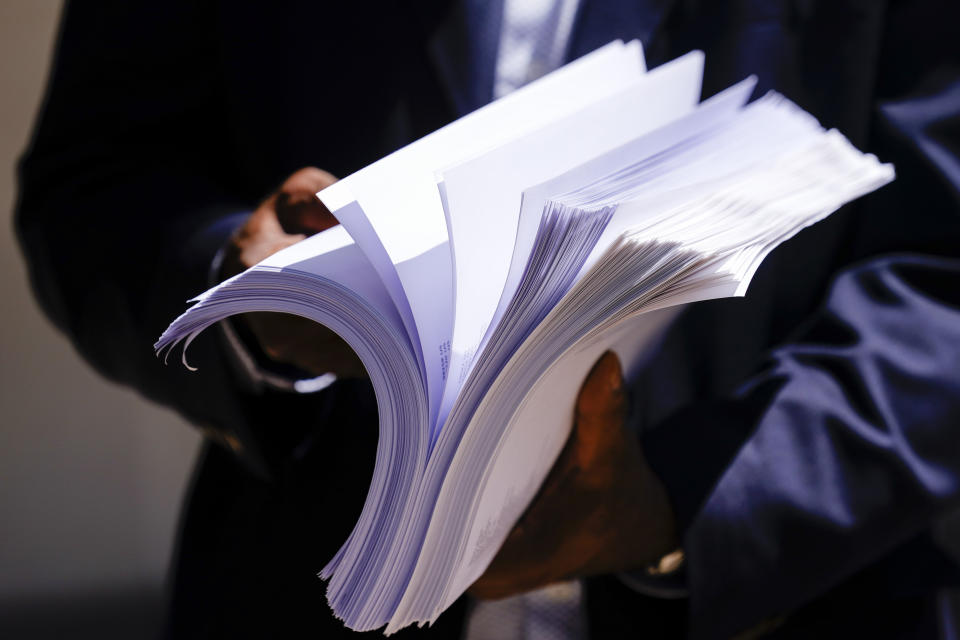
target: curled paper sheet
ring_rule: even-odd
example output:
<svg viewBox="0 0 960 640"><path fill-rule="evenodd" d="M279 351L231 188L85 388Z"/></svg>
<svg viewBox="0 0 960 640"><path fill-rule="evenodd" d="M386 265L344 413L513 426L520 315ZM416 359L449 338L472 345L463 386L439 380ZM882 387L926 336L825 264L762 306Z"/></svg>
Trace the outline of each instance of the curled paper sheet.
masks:
<svg viewBox="0 0 960 640"><path fill-rule="evenodd" d="M351 629L392 631L433 621L481 575L549 472L570 431L577 389L597 357L608 348L617 351L629 374L682 306L711 298L745 295L756 268L775 247L849 202L893 180L893 168L855 149L839 132L829 131L783 96L773 93L747 104L757 82L751 77L699 104L704 56L696 51L646 73L639 44L614 42L517 92L451 124L336 183L317 194L342 224L294 245L203 294L163 334L154 347L165 354L229 315L257 311L292 312L330 327L359 354L376 393L381 428L374 473L362 513L348 539L323 570L330 607Z"/></svg>

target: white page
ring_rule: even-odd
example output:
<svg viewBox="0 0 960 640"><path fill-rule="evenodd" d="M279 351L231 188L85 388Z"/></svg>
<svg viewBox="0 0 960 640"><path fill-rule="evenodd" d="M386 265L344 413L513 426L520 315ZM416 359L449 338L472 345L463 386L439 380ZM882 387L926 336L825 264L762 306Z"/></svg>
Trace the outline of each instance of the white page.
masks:
<svg viewBox="0 0 960 640"><path fill-rule="evenodd" d="M656 320L670 313L637 313L653 307L733 293L752 252L783 241L806 224L890 179L892 170L859 153L834 132L826 133L818 128L810 133L819 142L781 149L781 154L727 176L724 184L706 184L696 191L677 194L686 204L669 208L677 215L661 216L658 226L635 230L590 280L581 282L551 313L554 322L543 324L512 357L476 410L452 455L411 584L391 625L393 629L412 621L433 619L465 590L484 570L546 476L569 433L577 391L592 363L607 346L618 343L621 335L632 345L630 354L620 353L630 370L638 361L636 356L666 323ZM742 266L719 280L716 272L726 257L738 258ZM704 256L694 261L670 248L675 242ZM575 342L555 362L540 361L554 350ZM648 253L631 249L658 242L661 250ZM773 103L775 108L796 120L796 114ZM622 259L628 255L638 260L631 268ZM589 326L596 327L582 339L575 340ZM710 159L715 166L727 160L723 156ZM628 289L610 288L615 281ZM625 304L628 292L634 302ZM740 114L751 125L755 120Z"/></svg>
<svg viewBox="0 0 960 640"><path fill-rule="evenodd" d="M435 190L434 171L471 157L615 93L626 83L644 72L642 53L638 43L623 44L617 41L579 59L513 93L455 121L358 171L317 194L334 214L351 201L359 202L394 264L414 257L448 240L441 207Z"/></svg>
<svg viewBox="0 0 960 640"><path fill-rule="evenodd" d="M401 334L405 334L401 320L393 302L369 261L342 226L335 226L276 253L263 260L257 267L298 270L330 280L348 289L365 300L387 320L391 322Z"/></svg>
<svg viewBox="0 0 960 640"><path fill-rule="evenodd" d="M747 101L756 84L756 78L752 76L704 101L691 113L661 128L633 140L619 148L593 159L547 181L524 190L510 266L498 306L478 350L482 351L492 335L492 330L502 319L521 282L536 237L545 203L548 199L592 183L620 170L625 166L656 154L686 138L697 135L736 115Z"/></svg>
<svg viewBox="0 0 960 640"><path fill-rule="evenodd" d="M397 265L408 262L447 242L446 224L434 177L434 171L508 140L534 127L561 117L593 101L601 100L644 71L640 43L625 44L614 42L504 98L474 112L339 181L317 195L345 227L373 264L394 300L413 342L417 343L430 398L432 419L438 413L442 388L442 371L446 370L445 354L452 329L452 317L437 318L437 309L452 305L452 263L433 260L429 279L422 278L422 270L413 268L398 274ZM449 301L437 300L444 295Z"/></svg>
<svg viewBox="0 0 960 640"><path fill-rule="evenodd" d="M744 107L742 114L733 121L726 123L707 139L701 141L694 151L687 152L682 171L675 171L655 188L622 201L617 211L584 267L584 271L590 268L608 246L625 231L636 226L649 225L653 211L662 210L665 202L684 197L680 189L710 191L712 182L719 188L729 177L754 165L761 165L783 151L798 144L805 144L821 135L822 129L817 121L776 94L768 94Z"/></svg>
<svg viewBox="0 0 960 640"><path fill-rule="evenodd" d="M699 100L703 67L703 52L692 52L636 79L608 99L589 105L580 111L444 172L442 176L455 269L454 323L451 346L451 362L440 413L441 420L452 406L468 373L501 298L513 255L522 193L525 188L549 179L691 112Z"/></svg>
<svg viewBox="0 0 960 640"><path fill-rule="evenodd" d="M642 359L648 347L676 315L678 308L672 308L633 317L599 338L585 339L554 363L532 388L511 420L495 456L489 463L482 490L478 498L464 556L470 560L459 567L451 582L450 593L461 593L482 574L523 512L532 500L566 442L573 425L572 419L579 390L589 371L603 352L609 349L617 353L626 372L631 372Z"/></svg>
<svg viewBox="0 0 960 640"><path fill-rule="evenodd" d="M465 544L447 580L443 598L434 614L439 615L479 577L493 559L512 528L532 500L563 447L570 433L577 394L587 374L601 354L608 349L616 351L628 375L642 361L647 349L675 315L677 309L667 309L631 318L597 338L586 338L570 349L545 372L531 389L511 420L493 458L489 461L480 490L471 509L473 516ZM457 454L457 459L469 455L469 430ZM431 526L424 548L440 542L428 536L443 534L440 529ZM453 486L445 483L438 505ZM455 459L451 469L463 461Z"/></svg>

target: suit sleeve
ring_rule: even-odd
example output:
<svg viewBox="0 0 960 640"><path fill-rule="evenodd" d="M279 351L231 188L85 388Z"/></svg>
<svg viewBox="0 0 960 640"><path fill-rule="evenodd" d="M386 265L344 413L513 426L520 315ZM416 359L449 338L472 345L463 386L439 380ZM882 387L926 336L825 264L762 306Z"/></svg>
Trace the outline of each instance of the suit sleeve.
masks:
<svg viewBox="0 0 960 640"><path fill-rule="evenodd" d="M756 431L738 451L690 522L685 535L691 603L691 629L693 637L728 637L767 617L789 613L926 529L935 518L960 502L960 287L960 260L900 256L876 260L845 272L834 284L825 308L797 341L774 351L772 365L732 399L687 411L673 419L714 423L722 431L725 422L739 422L755 411ZM664 476L674 496L688 494L681 476L667 472Z"/></svg>
<svg viewBox="0 0 960 640"><path fill-rule="evenodd" d="M888 32L879 71L870 148L897 167L897 180L864 203L842 244L845 252L818 309L808 317L787 318L794 331L771 347L769 364L731 394L682 407L643 436L650 463L666 485L684 533L692 637L726 639L768 618L789 614L916 538L960 503L960 153L956 144L960 123L960 81L954 45L943 22L947 3L891 3ZM831 260L831 256L810 253L811 260Z"/></svg>
<svg viewBox="0 0 960 640"><path fill-rule="evenodd" d="M252 428L260 418L290 409L280 399L244 392L213 335L202 337L190 355L204 374L192 375L177 366L166 366L153 355L152 344L170 320L185 309L187 300L207 288L210 264L218 250L262 194L247 194L231 158L225 112L217 87L217 54L207 2L111 3L68 1L47 94L31 144L20 165L16 226L36 295L47 316L69 337L82 356L107 378L133 387L158 402L174 407L259 472L266 472L269 445Z"/></svg>

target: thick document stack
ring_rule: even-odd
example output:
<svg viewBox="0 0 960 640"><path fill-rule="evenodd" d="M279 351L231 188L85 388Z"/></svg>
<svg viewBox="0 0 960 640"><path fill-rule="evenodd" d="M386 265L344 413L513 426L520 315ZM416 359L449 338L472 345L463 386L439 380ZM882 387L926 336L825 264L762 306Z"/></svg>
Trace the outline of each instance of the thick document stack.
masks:
<svg viewBox="0 0 960 640"><path fill-rule="evenodd" d="M155 344L164 353L229 315L258 310L303 315L334 330L357 351L375 388L381 425L375 470L362 514L342 548L322 571L332 609L351 629L395 631L413 623L432 622L479 577L536 493L569 436L578 388L595 360L608 348L618 353L628 376L681 305L712 298L744 295L759 264L776 246L850 201L893 180L893 168L857 151L839 132L824 130L815 119L775 92L747 104L756 84L751 77L700 103L703 54L696 51L646 73L639 44L615 42L415 142L319 192L318 196L342 224L298 243L201 295Z"/></svg>

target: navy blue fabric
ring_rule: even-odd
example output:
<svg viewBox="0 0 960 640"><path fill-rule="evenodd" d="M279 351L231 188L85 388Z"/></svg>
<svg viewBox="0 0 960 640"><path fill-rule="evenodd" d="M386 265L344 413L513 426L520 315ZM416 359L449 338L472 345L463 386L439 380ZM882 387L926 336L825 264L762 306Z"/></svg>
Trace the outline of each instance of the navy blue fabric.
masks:
<svg viewBox="0 0 960 640"><path fill-rule="evenodd" d="M755 424L755 429L692 517L685 536L695 637L726 637L763 617L787 614L921 533L940 514L960 505L960 285L960 260L899 256L870 261L844 273L832 287L825 307L801 335L773 352L771 365L730 399L674 417L706 432L714 427L730 431L730 422ZM912 587L958 583L944 558L943 571L929 572L913 566ZM692 490L676 473L664 472L676 498ZM697 459L706 456L698 441L687 445Z"/></svg>
<svg viewBox="0 0 960 640"><path fill-rule="evenodd" d="M691 599L666 605L631 592L610 576L591 579L587 592L593 637L726 637L757 625L788 637L930 637L937 625L934 594L952 579L950 565L926 531L956 500L956 329L960 227L960 52L955 35L960 9L955 2L924 0L583 0L568 48L572 58L616 37L643 39L650 67L697 47L707 52L705 91L708 95L752 73L855 141L898 167L896 182L800 234L769 256L744 299L696 304L673 324L635 386L635 425L680 517L688 552ZM238 220L290 172L310 164L343 176L472 108L457 96L430 46L452 3L434 0L405 5L320 2L228 3L214 0L112 3L69 1L45 107L21 168L17 227L37 296L46 312L98 371L184 413L225 446L210 451L196 480L180 542L170 637L352 636L327 614L315 573L342 541L360 507L373 454L376 413L365 385L344 384L307 397L251 393L234 374L213 335L201 336L190 353L199 375L156 360L150 345L190 297L206 288L209 263ZM445 625L404 634L457 637L462 607L444 614Z"/></svg>
<svg viewBox="0 0 960 640"><path fill-rule="evenodd" d="M431 39L430 46L431 57L458 116L462 116L483 106L493 99L494 81L503 9L503 0L464 0L453 5Z"/></svg>
<svg viewBox="0 0 960 640"><path fill-rule="evenodd" d="M601 0L581 0L578 6L576 17L567 46L567 59L575 59L600 47L615 39L620 39L626 42L638 38L647 47L651 42L653 37L660 29L675 0L631 0L619 2L609 2Z"/></svg>

